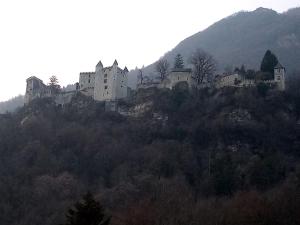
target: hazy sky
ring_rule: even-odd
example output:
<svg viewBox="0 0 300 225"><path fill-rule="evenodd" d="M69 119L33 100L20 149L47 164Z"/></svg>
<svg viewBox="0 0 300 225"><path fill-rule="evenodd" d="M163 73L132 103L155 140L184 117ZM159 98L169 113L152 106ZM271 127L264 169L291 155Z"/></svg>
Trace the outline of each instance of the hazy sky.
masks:
<svg viewBox="0 0 300 225"><path fill-rule="evenodd" d="M51 75L56 75L62 85L77 82L81 71L93 71L96 64L101 59L105 67L111 65L116 57L121 67L127 65L129 69L133 69L137 66L148 65L176 46L183 39L195 33L204 29L213 23L240 10L253 10L262 6L281 12L300 5L299 0L210 0L206 1L196 0L102 0L0 0L0 64L1 78L0 101L4 100L25 92L25 82L26 78L33 75L39 77L46 83Z"/></svg>

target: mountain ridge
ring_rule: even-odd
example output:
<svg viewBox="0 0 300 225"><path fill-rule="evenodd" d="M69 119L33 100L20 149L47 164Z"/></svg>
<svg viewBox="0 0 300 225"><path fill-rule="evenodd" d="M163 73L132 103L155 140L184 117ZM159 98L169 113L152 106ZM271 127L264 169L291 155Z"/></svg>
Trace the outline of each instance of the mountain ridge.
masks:
<svg viewBox="0 0 300 225"><path fill-rule="evenodd" d="M186 63L189 57L195 49L200 48L208 52L214 56L218 63L218 71L221 72L227 67L233 68L243 64L248 68L255 69L259 69L261 60L266 50L270 49L277 55L280 61L287 68L288 72L293 72L299 70L298 63L300 59L300 8L293 8L283 13L279 13L274 10L260 7L253 11L241 11L233 14L213 24L207 28L188 37L180 42L172 49L164 54L163 58L167 59L172 66L175 55L179 53L183 56ZM152 74L155 70L155 62L144 68L145 74Z"/></svg>

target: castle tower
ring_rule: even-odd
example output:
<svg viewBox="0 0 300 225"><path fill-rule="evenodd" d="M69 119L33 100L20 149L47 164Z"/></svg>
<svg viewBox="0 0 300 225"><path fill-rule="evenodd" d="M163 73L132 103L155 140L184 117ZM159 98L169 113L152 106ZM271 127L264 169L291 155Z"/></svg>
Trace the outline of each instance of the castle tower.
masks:
<svg viewBox="0 0 300 225"><path fill-rule="evenodd" d="M50 90L43 82L43 81L34 76L30 77L26 80L26 87L25 100L25 104L27 104L34 99L37 98L48 96L50 94Z"/></svg>
<svg viewBox="0 0 300 225"><path fill-rule="evenodd" d="M103 69L104 71L103 65L101 61L101 59L96 66L95 75L94 93L94 99L99 101L103 100L103 93L102 89L104 88L103 80Z"/></svg>
<svg viewBox="0 0 300 225"><path fill-rule="evenodd" d="M118 67L118 63L116 59L111 67L103 67L102 63L100 62L97 64L96 69L95 80L94 95L94 99L98 101L106 101L115 100L128 97L127 96L127 76L128 70L127 68L123 70Z"/></svg>
<svg viewBox="0 0 300 225"><path fill-rule="evenodd" d="M284 67L279 63L274 67L274 81L276 82L278 89L278 90L283 91L285 90L285 72L286 72Z"/></svg>

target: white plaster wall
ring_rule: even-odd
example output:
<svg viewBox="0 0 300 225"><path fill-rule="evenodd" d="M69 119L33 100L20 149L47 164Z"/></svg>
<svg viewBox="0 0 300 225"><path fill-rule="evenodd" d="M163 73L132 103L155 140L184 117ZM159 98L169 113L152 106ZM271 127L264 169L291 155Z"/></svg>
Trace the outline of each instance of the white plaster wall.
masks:
<svg viewBox="0 0 300 225"><path fill-rule="evenodd" d="M117 76L116 79L116 99L120 99L128 97L127 96L127 84L128 78L127 73L121 70L118 70Z"/></svg>
<svg viewBox="0 0 300 225"><path fill-rule="evenodd" d="M277 84L279 90L284 91L285 89L285 69L281 68L283 69L275 69L274 72L274 79Z"/></svg>
<svg viewBox="0 0 300 225"><path fill-rule="evenodd" d="M178 71L172 71L168 76L168 78L170 82L166 87L171 89L175 87L177 83L183 82L187 82L190 89L193 85L193 81L192 74L191 72Z"/></svg>
<svg viewBox="0 0 300 225"><path fill-rule="evenodd" d="M83 72L85 73L80 73L79 81L79 85L81 93L82 93L87 96L92 96L94 95L95 77L95 72Z"/></svg>
<svg viewBox="0 0 300 225"><path fill-rule="evenodd" d="M94 95L94 99L98 101L111 100L113 99L114 95L113 96L114 90L114 82L115 78L114 69L115 68L109 67L106 68L97 70L96 72L95 83ZM106 79L106 83L104 83L105 81Z"/></svg>
<svg viewBox="0 0 300 225"><path fill-rule="evenodd" d="M233 75L229 75L221 78L218 83L217 86L219 88L229 86L238 86L235 84L235 80L241 80L241 79L240 75L236 74L231 74Z"/></svg>

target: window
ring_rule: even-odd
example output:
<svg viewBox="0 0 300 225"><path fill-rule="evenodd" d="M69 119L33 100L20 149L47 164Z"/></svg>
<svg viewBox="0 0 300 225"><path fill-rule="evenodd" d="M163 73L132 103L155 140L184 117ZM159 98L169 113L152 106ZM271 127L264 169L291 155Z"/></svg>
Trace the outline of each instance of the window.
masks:
<svg viewBox="0 0 300 225"><path fill-rule="evenodd" d="M104 79L104 83L107 83L107 79Z"/></svg>
<svg viewBox="0 0 300 225"><path fill-rule="evenodd" d="M107 74L104 74L104 78L107 78Z"/></svg>
<svg viewBox="0 0 300 225"><path fill-rule="evenodd" d="M280 76L277 76L277 80L280 80L281 79Z"/></svg>
<svg viewBox="0 0 300 225"><path fill-rule="evenodd" d="M90 83L90 79L89 78L88 83Z"/></svg>
<svg viewBox="0 0 300 225"><path fill-rule="evenodd" d="M105 89L105 90L109 88L108 87L106 84Z"/></svg>

